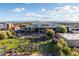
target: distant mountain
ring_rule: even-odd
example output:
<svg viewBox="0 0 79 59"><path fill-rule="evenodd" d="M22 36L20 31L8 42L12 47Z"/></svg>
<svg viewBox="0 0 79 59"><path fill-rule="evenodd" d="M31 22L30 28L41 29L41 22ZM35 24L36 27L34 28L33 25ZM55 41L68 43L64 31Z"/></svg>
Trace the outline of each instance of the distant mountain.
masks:
<svg viewBox="0 0 79 59"><path fill-rule="evenodd" d="M44 24L47 23L79 23L78 21L72 22L74 21L0 21L0 23L24 23L28 22L33 23L38 23L36 24L40 23L38 24L42 23Z"/></svg>

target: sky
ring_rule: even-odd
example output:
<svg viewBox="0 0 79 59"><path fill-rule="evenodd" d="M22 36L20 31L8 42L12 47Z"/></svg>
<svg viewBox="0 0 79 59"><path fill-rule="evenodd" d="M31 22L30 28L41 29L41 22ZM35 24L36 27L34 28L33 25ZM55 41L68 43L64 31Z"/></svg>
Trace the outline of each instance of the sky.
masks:
<svg viewBox="0 0 79 59"><path fill-rule="evenodd" d="M78 22L79 20L79 3L0 3L0 22L9 21L48 21L63 22Z"/></svg>

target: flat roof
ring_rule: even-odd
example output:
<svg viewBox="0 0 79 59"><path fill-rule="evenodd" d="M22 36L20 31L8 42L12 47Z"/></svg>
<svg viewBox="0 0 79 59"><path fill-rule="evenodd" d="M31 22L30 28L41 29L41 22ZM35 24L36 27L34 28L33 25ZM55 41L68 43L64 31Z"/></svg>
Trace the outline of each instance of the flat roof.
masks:
<svg viewBox="0 0 79 59"><path fill-rule="evenodd" d="M68 40L79 40L79 34L73 33L60 33L59 35Z"/></svg>

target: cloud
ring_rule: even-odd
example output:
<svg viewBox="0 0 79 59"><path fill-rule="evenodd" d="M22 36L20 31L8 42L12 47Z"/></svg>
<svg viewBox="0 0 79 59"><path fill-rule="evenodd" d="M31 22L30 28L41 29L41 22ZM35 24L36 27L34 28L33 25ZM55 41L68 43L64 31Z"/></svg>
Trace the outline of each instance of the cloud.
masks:
<svg viewBox="0 0 79 59"><path fill-rule="evenodd" d="M75 6L67 5L60 7L56 7L55 9L51 10L41 9L41 12L44 11L45 11L44 15L43 13L36 13L33 12L25 13L25 19L35 20L38 21L36 20L43 21L50 21L63 22L78 22L79 20L79 6Z"/></svg>
<svg viewBox="0 0 79 59"><path fill-rule="evenodd" d="M66 13L72 13L79 12L79 6L74 6L68 5L66 6L54 8L56 9L52 12L55 13L63 13L61 14Z"/></svg>
<svg viewBox="0 0 79 59"><path fill-rule="evenodd" d="M42 17L43 15L38 14L31 12L30 13L26 13L25 16L28 17Z"/></svg>
<svg viewBox="0 0 79 59"><path fill-rule="evenodd" d="M35 15L34 13L30 12L28 13L26 13L25 16L27 17L31 17Z"/></svg>
<svg viewBox="0 0 79 59"><path fill-rule="evenodd" d="M41 11L45 11L47 10L43 8L42 10L41 8Z"/></svg>
<svg viewBox="0 0 79 59"><path fill-rule="evenodd" d="M51 16L47 15L45 15L37 13L30 12L25 14L25 19L31 19L31 21L47 21L51 19L49 18L53 18Z"/></svg>
<svg viewBox="0 0 79 59"><path fill-rule="evenodd" d="M19 8L23 11L26 9L23 8Z"/></svg>
<svg viewBox="0 0 79 59"><path fill-rule="evenodd" d="M63 22L61 21L66 22L78 22L79 20L79 6L77 6L65 5L67 6L57 7L53 10L49 10L48 13L49 14L51 14L49 15L53 17L51 18L52 17L49 18L53 20L50 21L54 21Z"/></svg>
<svg viewBox="0 0 79 59"><path fill-rule="evenodd" d="M25 10L24 8L16 8L12 11L17 12L21 12Z"/></svg>

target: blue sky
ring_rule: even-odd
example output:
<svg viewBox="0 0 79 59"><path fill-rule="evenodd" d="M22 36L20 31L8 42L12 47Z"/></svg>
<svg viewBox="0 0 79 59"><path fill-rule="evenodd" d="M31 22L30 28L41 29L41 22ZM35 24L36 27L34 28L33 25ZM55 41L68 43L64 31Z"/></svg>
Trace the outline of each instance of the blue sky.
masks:
<svg viewBox="0 0 79 59"><path fill-rule="evenodd" d="M1 4L0 2L0 21L54 21L63 22L61 21L65 22L66 21L71 22L75 22L79 21L79 4L77 3L70 3L72 4L66 3L3 3Z"/></svg>

